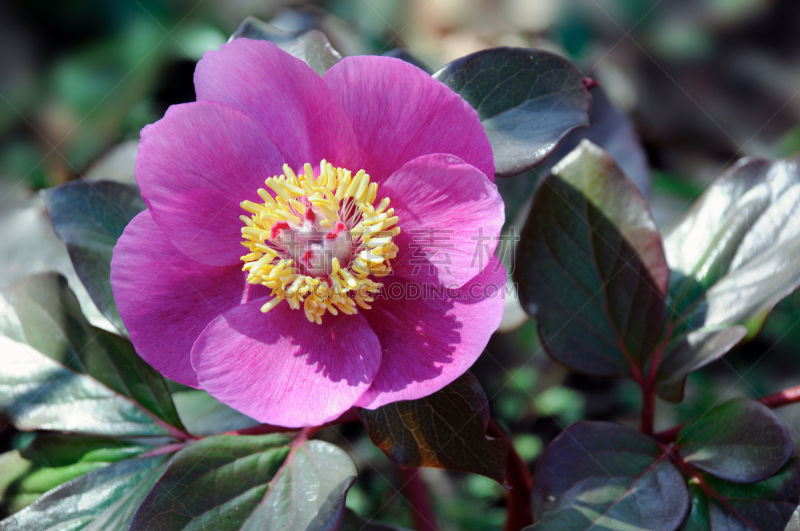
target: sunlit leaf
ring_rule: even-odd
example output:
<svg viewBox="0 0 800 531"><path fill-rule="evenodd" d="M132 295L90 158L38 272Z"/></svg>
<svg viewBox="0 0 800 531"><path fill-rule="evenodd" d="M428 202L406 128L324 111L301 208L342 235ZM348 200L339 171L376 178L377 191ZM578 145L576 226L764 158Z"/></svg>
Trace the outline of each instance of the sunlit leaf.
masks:
<svg viewBox="0 0 800 531"><path fill-rule="evenodd" d="M630 428L610 423L581 421L574 424L557 437L546 449L536 470L533 483L534 524L528 530L554 530L577 529L598 531L604 529L627 529L669 531L679 527L689 508L689 497L683 477L662 452L655 440Z"/></svg>
<svg viewBox="0 0 800 531"><path fill-rule="evenodd" d="M43 429L116 436L168 435L183 428L163 378L137 355L129 341L112 333L92 327L82 315L78 303L63 277L53 274L42 274L29 277L0 292L0 367L0 409L12 419L16 427L23 430Z"/></svg>
<svg viewBox="0 0 800 531"><path fill-rule="evenodd" d="M357 474L354 464L342 450L324 441L295 439L282 435L244 436L222 436L208 437L187 446L171 459L166 469L137 511L131 524L130 530L169 529L213 529L217 530L278 529L335 529L344 518L344 499Z"/></svg>
<svg viewBox="0 0 800 531"><path fill-rule="evenodd" d="M317 30L307 30L292 32L288 32L264 22L254 17L248 16L231 37L231 39L242 38L271 41L288 53L304 61L318 74L322 75L343 57L333 48L325 35Z"/></svg>
<svg viewBox="0 0 800 531"><path fill-rule="evenodd" d="M577 127L588 125L588 116L591 104L591 98L582 74L572 63L562 57L547 51L518 48L501 47L477 52L453 61L435 73L434 77L449 86L476 109L489 137L495 157L496 174L502 176L516 175L541 163L559 144L569 132Z"/></svg>
<svg viewBox="0 0 800 531"><path fill-rule="evenodd" d="M43 191L55 232L65 242L74 266L80 278L96 305L116 328L124 332L125 328L119 315L110 285L110 264L114 247L128 223L146 207L136 186L106 181L93 182L80 180Z"/></svg>
<svg viewBox="0 0 800 531"><path fill-rule="evenodd" d="M578 148L560 162L543 182L537 192L517 250L514 278L518 285L521 304L528 313L537 317L540 334L546 350L553 358L574 370L604 376L640 375L661 334L666 315L666 295L669 275L658 230L642 195L604 150L584 140Z"/></svg>
<svg viewBox="0 0 800 531"><path fill-rule="evenodd" d="M500 482L504 482L509 442L505 439L487 439L486 433L489 417L487 397L472 373L468 372L445 388L427 397L417 400L396 402L371 410L360 408L359 412L371 439L393 462L402 467L435 467L484 475Z"/></svg>
<svg viewBox="0 0 800 531"><path fill-rule="evenodd" d="M161 473L168 454L124 460L76 478L48 492L28 507L0 522L0 531L27 531L32 529L47 531L70 529L80 529L84 531L126 531L133 513Z"/></svg>
<svg viewBox="0 0 800 531"><path fill-rule="evenodd" d="M721 339L719 334L738 325L745 327L747 338L759 333L773 306L800 286L800 247L800 224L795 222L800 212L800 162L796 159L773 161L762 159L744 159L715 181L695 204L685 217L665 238L667 260L674 273L670 287L670 342L657 380L666 382L657 389L663 398L681 400L683 392L682 378L687 372L719 358L744 337L740 328ZM691 361L695 355L697 363L676 362L673 357ZM717 343L716 348L709 348L704 337Z"/></svg>
<svg viewBox="0 0 800 531"><path fill-rule="evenodd" d="M677 440L679 455L689 464L723 479L738 483L750 483L768 478L784 465L793 452L792 442L786 425L770 408L758 402L741 398L736 398L711 409L696 421L690 422L680 431Z"/></svg>

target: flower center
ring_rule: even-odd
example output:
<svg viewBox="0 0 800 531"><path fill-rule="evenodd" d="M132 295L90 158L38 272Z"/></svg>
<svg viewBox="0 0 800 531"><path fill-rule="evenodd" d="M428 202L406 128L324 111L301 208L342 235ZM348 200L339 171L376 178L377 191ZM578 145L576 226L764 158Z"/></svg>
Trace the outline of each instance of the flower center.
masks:
<svg viewBox="0 0 800 531"><path fill-rule="evenodd" d="M296 174L285 163L282 175L269 178L264 182L273 194L262 188L257 191L264 203L245 201L240 206L252 216L239 216L246 226L242 228L243 244L250 252L241 258L245 263L243 270L248 272L248 283L263 285L271 289L273 297L261 308L266 313L284 300L294 309L303 308L308 320L321 325L321 317L328 311L334 314L356 314L359 306L367 310L382 285L369 277L383 277L391 272L390 260L396 256L397 248L392 239L401 232L393 209L388 207L390 200L384 197L375 208L378 187L362 169L354 175L347 169L337 168L323 160L316 178L311 164L304 164L303 173Z"/></svg>

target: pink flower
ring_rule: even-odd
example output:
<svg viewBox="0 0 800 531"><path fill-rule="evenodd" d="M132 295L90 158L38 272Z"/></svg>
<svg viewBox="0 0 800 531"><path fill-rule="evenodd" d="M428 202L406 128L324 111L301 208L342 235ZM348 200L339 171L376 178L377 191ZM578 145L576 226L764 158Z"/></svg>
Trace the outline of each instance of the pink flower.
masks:
<svg viewBox="0 0 800 531"><path fill-rule="evenodd" d="M111 280L120 314L141 357L166 376L187 385L207 390L214 397L262 422L291 427L322 424L354 406L369 408L430 395L463 374L482 352L501 318L506 273L492 256L504 218L503 205L493 180L494 165L489 142L475 111L455 93L414 66L392 58L369 56L345 58L321 77L302 62L267 42L238 39L202 57L194 77L198 101L171 107L163 119L143 129L135 175L148 208L130 223L114 250Z"/></svg>

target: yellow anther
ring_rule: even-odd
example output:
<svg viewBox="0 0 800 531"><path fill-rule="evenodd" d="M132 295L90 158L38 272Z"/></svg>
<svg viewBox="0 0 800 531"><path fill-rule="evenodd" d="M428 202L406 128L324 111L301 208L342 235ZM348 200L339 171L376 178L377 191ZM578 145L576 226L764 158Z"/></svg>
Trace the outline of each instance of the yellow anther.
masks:
<svg viewBox="0 0 800 531"><path fill-rule="evenodd" d="M373 299L370 295L380 291L382 285L372 279L391 273L390 260L396 256L397 247L392 240L400 231L388 198L383 198L377 208L372 204L377 200L379 187L363 169L354 174L348 170L333 166L323 159L315 178L311 164L304 164L302 173L296 173L287 165L283 165L283 174L269 178L258 192L263 202L242 201L241 206L250 216L242 216L242 245L249 250L241 257L249 284L260 284L271 290L272 298L261 308L266 313L285 299L290 308L303 310L308 320L320 324L325 313L352 315L360 309L368 310ZM350 238L340 240L341 222ZM335 250L336 256L327 257L331 249ZM336 233L327 234L336 227ZM323 253L320 241L325 244Z"/></svg>

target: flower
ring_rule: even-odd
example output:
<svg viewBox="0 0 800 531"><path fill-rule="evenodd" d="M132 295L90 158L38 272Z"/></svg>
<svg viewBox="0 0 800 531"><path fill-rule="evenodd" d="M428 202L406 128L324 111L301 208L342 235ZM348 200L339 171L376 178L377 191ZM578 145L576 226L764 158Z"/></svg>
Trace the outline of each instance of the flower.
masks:
<svg viewBox="0 0 800 531"><path fill-rule="evenodd" d="M503 204L493 180L493 153L476 112L454 92L416 67L394 58L370 56L343 58L321 78L304 63L267 42L237 39L203 56L195 71L196 102L172 106L162 119L142 130L135 175L148 208L130 223L114 250L111 281L119 311L139 355L164 375L188 386L204 389L224 403L260 421L290 427L318 425L335 418L353 406L373 408L395 401L421 398L441 389L466 371L480 355L501 318L506 273L493 255L504 219Z"/></svg>

